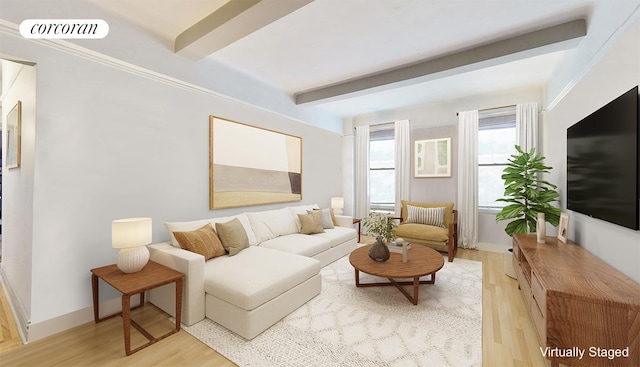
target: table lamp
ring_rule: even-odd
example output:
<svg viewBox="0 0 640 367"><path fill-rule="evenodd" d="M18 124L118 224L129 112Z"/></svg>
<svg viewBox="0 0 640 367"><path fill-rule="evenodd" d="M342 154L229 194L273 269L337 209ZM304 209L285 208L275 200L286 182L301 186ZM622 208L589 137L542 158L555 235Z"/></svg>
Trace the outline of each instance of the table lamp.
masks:
<svg viewBox="0 0 640 367"><path fill-rule="evenodd" d="M343 197L332 197L331 200L331 207L333 210L335 214L340 215L343 213L344 201Z"/></svg>
<svg viewBox="0 0 640 367"><path fill-rule="evenodd" d="M120 249L117 259L117 267L125 273L133 273L142 270L149 260L149 252L146 246L152 242L152 218L129 218L127 219L120 219L112 221L112 247Z"/></svg>

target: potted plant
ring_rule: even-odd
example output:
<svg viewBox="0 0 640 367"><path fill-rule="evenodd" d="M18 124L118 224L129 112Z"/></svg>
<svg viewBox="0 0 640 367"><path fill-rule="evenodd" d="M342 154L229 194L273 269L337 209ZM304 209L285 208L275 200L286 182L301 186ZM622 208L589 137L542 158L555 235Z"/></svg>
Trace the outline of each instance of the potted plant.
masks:
<svg viewBox="0 0 640 367"><path fill-rule="evenodd" d="M545 220L554 226L558 226L561 210L549 204L560 197L556 190L557 186L541 179L541 173L550 173L551 167L544 165L544 156L535 153L535 147L528 153L522 150L520 146L516 145L517 154L512 155L507 166L503 171L502 178L505 182L504 198L497 200L508 203L496 216L496 221L508 220L513 219L505 228L505 232L511 237L514 233L523 233L536 232L537 213L544 213Z"/></svg>
<svg viewBox="0 0 640 367"><path fill-rule="evenodd" d="M378 212L371 212L368 217L363 219L362 224L368 231L368 233L374 236L376 240L369 250L369 257L378 262L383 262L389 259L390 255L386 243L391 241L396 238L396 236L393 230L397 225L397 224L393 218L386 214Z"/></svg>

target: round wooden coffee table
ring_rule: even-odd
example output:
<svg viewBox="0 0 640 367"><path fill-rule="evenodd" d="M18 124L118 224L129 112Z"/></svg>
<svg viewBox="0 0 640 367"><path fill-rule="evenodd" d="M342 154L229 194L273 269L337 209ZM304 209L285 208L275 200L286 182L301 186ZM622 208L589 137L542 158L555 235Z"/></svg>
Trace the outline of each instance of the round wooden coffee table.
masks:
<svg viewBox="0 0 640 367"><path fill-rule="evenodd" d="M402 260L402 254L391 252L390 257L386 262L377 262L368 257L368 252L370 245L361 247L353 251L349 256L349 260L355 271L355 283L357 287L388 286L393 285L403 293L409 301L416 305L418 304L419 284L434 284L436 272L444 266L444 259L442 255L435 250L425 246L414 244L409 251L409 260L405 264ZM388 279L391 283L360 283L359 276L360 271L371 275L383 277ZM413 297L401 286L405 285L413 285ZM429 280L420 280L421 276L431 275ZM413 281L398 281L395 279L406 279L413 278Z"/></svg>

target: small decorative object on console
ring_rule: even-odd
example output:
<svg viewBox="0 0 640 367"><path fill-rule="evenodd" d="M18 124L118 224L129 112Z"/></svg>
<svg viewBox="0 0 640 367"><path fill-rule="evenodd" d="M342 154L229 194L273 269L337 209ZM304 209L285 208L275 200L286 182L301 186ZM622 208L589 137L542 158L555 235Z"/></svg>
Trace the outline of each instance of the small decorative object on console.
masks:
<svg viewBox="0 0 640 367"><path fill-rule="evenodd" d="M568 232L569 220L570 218L568 213L561 213L558 228L558 233L557 238L564 243L568 242L567 241Z"/></svg>
<svg viewBox="0 0 640 367"><path fill-rule="evenodd" d="M537 243L545 243L546 232L545 215L544 213L538 213L537 218L537 224L536 228L537 238Z"/></svg>

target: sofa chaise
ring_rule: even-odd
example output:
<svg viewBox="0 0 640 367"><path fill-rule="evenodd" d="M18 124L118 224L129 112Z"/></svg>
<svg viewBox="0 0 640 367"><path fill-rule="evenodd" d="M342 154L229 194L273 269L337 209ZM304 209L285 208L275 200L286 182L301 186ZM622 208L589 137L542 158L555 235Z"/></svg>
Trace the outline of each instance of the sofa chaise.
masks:
<svg viewBox="0 0 640 367"><path fill-rule="evenodd" d="M327 223L328 209L323 210L324 225L320 233L306 234L300 233L304 226L299 217L320 209L315 205L301 205L274 210L242 213L234 216L183 222L164 223L171 236L171 241L149 245L150 259L185 274L182 315L182 322L187 325L195 324L207 317L248 340L253 338L320 293L321 287L320 269L354 250L357 244L352 217L334 215L331 223ZM195 230L210 222L215 227L235 220L239 221L250 246L231 256L227 255L215 257L206 261L203 255L182 249L173 233ZM150 291L149 301L171 315L175 315L174 289L169 285Z"/></svg>

